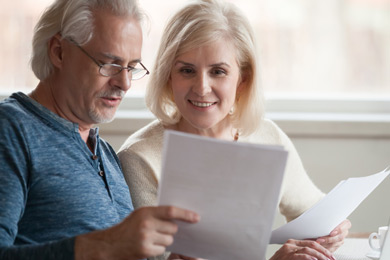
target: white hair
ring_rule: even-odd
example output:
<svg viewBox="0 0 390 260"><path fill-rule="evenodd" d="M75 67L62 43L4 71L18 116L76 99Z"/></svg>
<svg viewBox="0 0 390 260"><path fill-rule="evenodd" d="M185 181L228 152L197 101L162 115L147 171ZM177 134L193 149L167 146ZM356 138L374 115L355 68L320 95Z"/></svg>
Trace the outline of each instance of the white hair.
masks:
<svg viewBox="0 0 390 260"><path fill-rule="evenodd" d="M171 88L169 84L170 74L175 59L182 54L197 47L211 43L216 40L223 39L232 43L236 51L236 57L240 70L240 75L247 83L245 88L237 95L234 112L230 116L232 120L234 127L238 129L242 135L248 135L258 129L263 116L263 93L257 84L257 71L256 50L253 30L246 18L233 4L216 0L199 0L186 6L170 19L163 33L161 43L151 75L146 94L146 103L148 107L161 122L166 125L176 124L180 120L181 115L174 101Z"/></svg>
<svg viewBox="0 0 390 260"><path fill-rule="evenodd" d="M143 20L144 15L139 8L137 0L56 0L53 4L46 9L35 27L33 41L31 63L32 70L38 79L43 80L49 76L53 70L53 66L49 57L48 50L48 41L59 32L63 38L71 38L82 45L86 43L92 38L94 29L94 22L93 11L99 9L109 10L114 14L120 16L129 16L133 17L140 22Z"/></svg>

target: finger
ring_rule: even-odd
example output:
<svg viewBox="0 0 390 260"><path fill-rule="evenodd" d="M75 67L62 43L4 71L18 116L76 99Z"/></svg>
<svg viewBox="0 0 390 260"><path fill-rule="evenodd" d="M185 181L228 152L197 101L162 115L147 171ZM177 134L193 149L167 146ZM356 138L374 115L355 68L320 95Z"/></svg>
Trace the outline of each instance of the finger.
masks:
<svg viewBox="0 0 390 260"><path fill-rule="evenodd" d="M170 221L156 219L154 222L154 229L159 233L169 235L173 235L177 233L178 229L178 225Z"/></svg>
<svg viewBox="0 0 390 260"><path fill-rule="evenodd" d="M344 244L344 241L342 241L333 243L320 244L327 249L332 252L335 252L338 248Z"/></svg>
<svg viewBox="0 0 390 260"><path fill-rule="evenodd" d="M298 246L305 248L309 248L313 249L317 251L323 255L327 256L327 258L334 259L334 258L331 252L327 249L318 243L314 241L308 240L290 240L292 241Z"/></svg>
<svg viewBox="0 0 390 260"><path fill-rule="evenodd" d="M343 241L344 237L345 236L339 235L337 236L330 237L332 236L321 237L316 240L316 242L322 245L331 244L337 243Z"/></svg>
<svg viewBox="0 0 390 260"><path fill-rule="evenodd" d="M307 259L307 256L311 256L312 260L314 256L314 259L321 260L328 260L333 258L328 258L330 257L326 255L321 252L309 247L304 247L298 250L294 253L294 256L300 256L304 259ZM304 257L306 258L303 258Z"/></svg>
<svg viewBox="0 0 390 260"><path fill-rule="evenodd" d="M136 220L133 220L138 223L137 227L139 231L145 234L146 233L152 233L156 232L158 233L169 234L171 235L176 233L178 229L177 224L170 221L162 220L158 218L155 217L155 208L141 208L135 213L142 213L140 214L133 214L132 218Z"/></svg>
<svg viewBox="0 0 390 260"><path fill-rule="evenodd" d="M148 250L147 252L149 253L144 254L144 256L143 258L153 257L154 256L161 255L166 251L166 247L161 245L155 244L151 245L150 245Z"/></svg>
<svg viewBox="0 0 390 260"><path fill-rule="evenodd" d="M349 230L352 226L351 222L347 219L345 220L341 223L340 230L340 234L341 232L344 236L345 238L348 235L349 231Z"/></svg>
<svg viewBox="0 0 390 260"><path fill-rule="evenodd" d="M340 224L339 228L336 229L332 231L330 235L328 236L321 237L316 240L319 243L323 245L326 244L332 244L342 242L347 236L349 232L349 228L351 227L351 222L350 224L349 220L347 220Z"/></svg>
<svg viewBox="0 0 390 260"><path fill-rule="evenodd" d="M339 242L344 240L345 236L346 238L347 236L351 227L351 222L347 219L341 223L333 230L331 232L328 236L321 237L315 240L319 243L322 244L330 244Z"/></svg>
<svg viewBox="0 0 390 260"><path fill-rule="evenodd" d="M326 247L329 251L334 252L344 244L344 241L330 245L327 247Z"/></svg>
<svg viewBox="0 0 390 260"><path fill-rule="evenodd" d="M153 239L153 245L157 246L161 246L164 247L164 251L165 251L165 247L172 245L174 239L172 235L163 234L159 233L156 233Z"/></svg>
<svg viewBox="0 0 390 260"><path fill-rule="evenodd" d="M335 236L342 233L347 232L348 232L348 231L351 227L351 222L347 219L346 219L338 225L330 234L330 236Z"/></svg>
<svg viewBox="0 0 390 260"><path fill-rule="evenodd" d="M162 241L165 240L155 234L149 234L148 236L144 237L138 246L140 258L146 258L163 254L166 250L166 247ZM168 243L169 241L165 242Z"/></svg>
<svg viewBox="0 0 390 260"><path fill-rule="evenodd" d="M179 220L191 223L195 223L200 221L200 216L196 213L192 211L172 206L158 206L160 207L156 207L155 216L162 219L169 220Z"/></svg>

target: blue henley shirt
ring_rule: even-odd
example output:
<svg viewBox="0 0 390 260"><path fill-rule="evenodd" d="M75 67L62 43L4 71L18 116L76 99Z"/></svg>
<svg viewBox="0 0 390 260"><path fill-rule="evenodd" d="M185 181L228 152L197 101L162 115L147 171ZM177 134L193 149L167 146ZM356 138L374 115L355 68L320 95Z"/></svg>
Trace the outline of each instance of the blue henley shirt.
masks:
<svg viewBox="0 0 390 260"><path fill-rule="evenodd" d="M112 147L98 136L98 129L91 129L89 138L95 143L95 153L91 152L79 133L77 124L68 121L53 113L19 91L0 103L0 259L57 259L74 259L74 237L80 234L110 227L125 218L133 209L129 191L123 176L118 159Z"/></svg>

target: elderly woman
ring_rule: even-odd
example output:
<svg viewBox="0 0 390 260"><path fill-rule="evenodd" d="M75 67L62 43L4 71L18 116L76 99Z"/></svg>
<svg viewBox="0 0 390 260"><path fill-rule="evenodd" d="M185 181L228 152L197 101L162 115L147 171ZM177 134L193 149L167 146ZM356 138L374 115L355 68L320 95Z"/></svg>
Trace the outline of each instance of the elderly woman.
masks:
<svg viewBox="0 0 390 260"><path fill-rule="evenodd" d="M293 220L321 199L324 195L312 182L305 171L299 156L291 141L273 121L264 118L262 90L257 86L257 64L253 32L245 16L232 4L215 0L203 0L188 5L171 18L165 30L147 90L146 101L149 108L158 119L130 136L118 153L133 200L134 206L138 207L156 204L157 188L160 180L161 156L164 129L170 129L205 136L240 142L247 142L263 144L281 145L290 152L280 197L279 209L288 221ZM327 259L332 257L331 253L341 245L350 227L350 222L346 220L333 230L329 236L318 238L317 242L289 240L273 257L273 259L299 259L305 255L315 257L310 259Z"/></svg>

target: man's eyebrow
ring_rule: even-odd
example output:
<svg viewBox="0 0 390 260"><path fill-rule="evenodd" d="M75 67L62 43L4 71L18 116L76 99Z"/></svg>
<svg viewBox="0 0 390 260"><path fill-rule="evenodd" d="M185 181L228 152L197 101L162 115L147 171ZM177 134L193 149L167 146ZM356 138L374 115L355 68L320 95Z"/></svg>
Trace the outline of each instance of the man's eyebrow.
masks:
<svg viewBox="0 0 390 260"><path fill-rule="evenodd" d="M109 53L102 53L102 55L109 59L120 62L124 61L122 60L124 59L120 57ZM135 59L129 62L130 63L140 63L141 61L141 59Z"/></svg>

